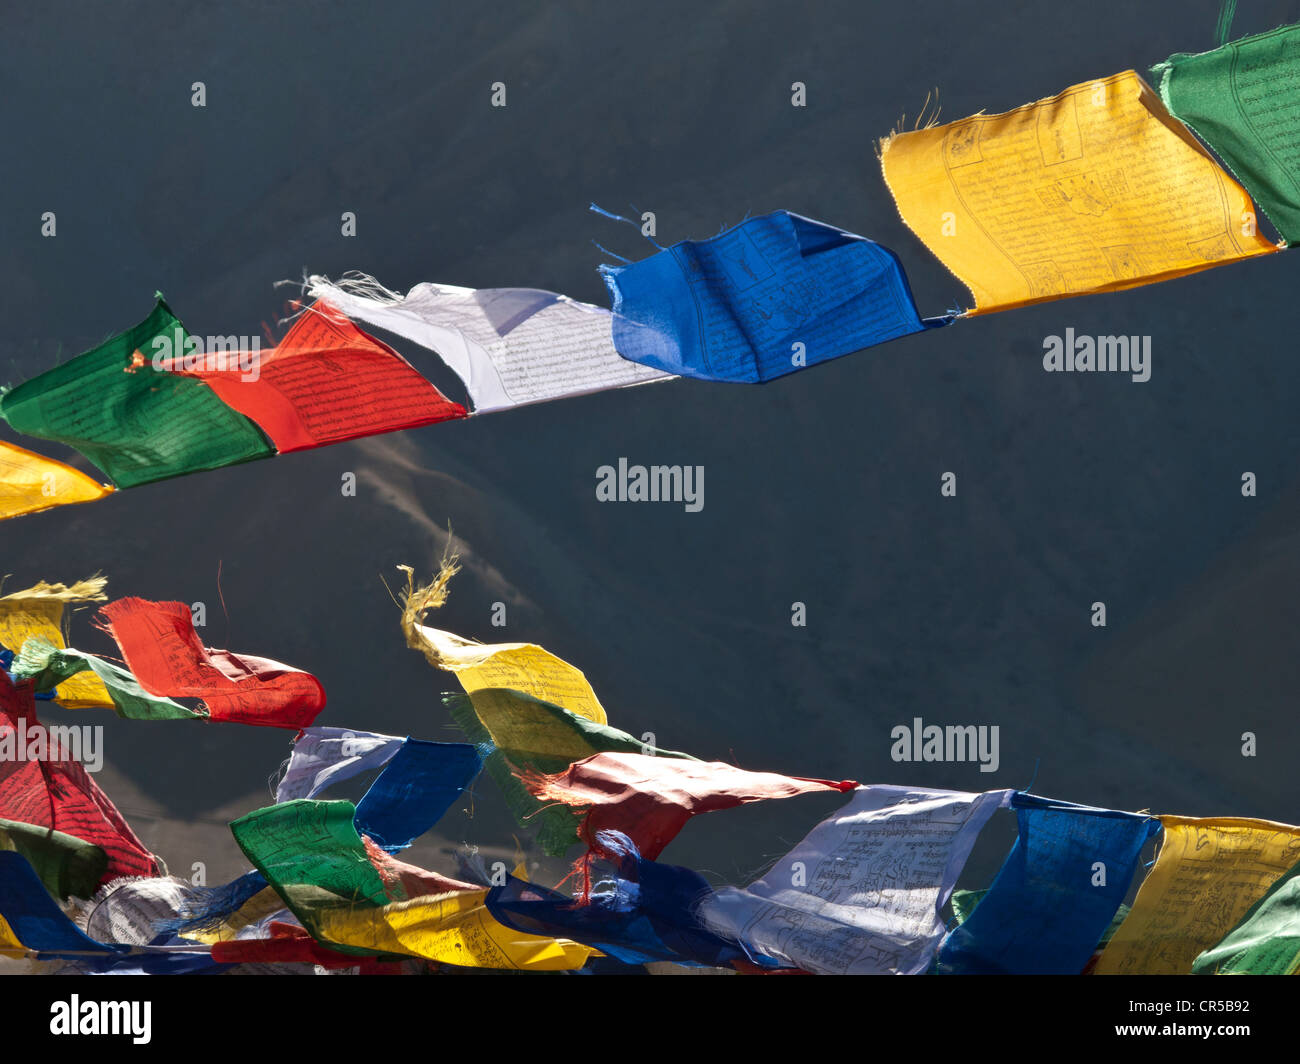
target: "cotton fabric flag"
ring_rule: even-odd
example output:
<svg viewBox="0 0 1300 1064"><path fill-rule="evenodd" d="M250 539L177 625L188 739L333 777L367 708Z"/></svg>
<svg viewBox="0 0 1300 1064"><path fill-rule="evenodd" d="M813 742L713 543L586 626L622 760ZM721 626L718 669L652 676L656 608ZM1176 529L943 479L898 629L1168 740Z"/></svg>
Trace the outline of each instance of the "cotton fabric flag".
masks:
<svg viewBox="0 0 1300 1064"><path fill-rule="evenodd" d="M205 714L170 700L148 694L128 671L104 659L72 649L59 649L43 638L33 637L27 640L12 665L11 672L16 679L31 679L38 693L53 691L57 700L66 683L88 672L102 682L117 715L125 719L151 720L204 718Z"/></svg>
<svg viewBox="0 0 1300 1064"><path fill-rule="evenodd" d="M672 374L708 380L758 383L950 320L946 318L921 321L899 260L891 251L861 236L783 210L746 221L707 241L682 241L643 260L623 266L602 266L601 271L612 298L614 346L623 357Z"/></svg>
<svg viewBox="0 0 1300 1064"><path fill-rule="evenodd" d="M99 940L134 946L147 946L163 938L174 937L178 932L221 927L253 898L268 891L266 881L255 871L228 883L213 887L201 887L175 876L119 879L106 884L84 908L80 921L87 934ZM283 904L273 892L269 892L275 903L274 911L283 910Z"/></svg>
<svg viewBox="0 0 1300 1064"><path fill-rule="evenodd" d="M640 854L649 861L655 859L692 816L752 802L824 791L852 791L857 785L852 781L835 781L784 776L773 773L747 771L724 763L679 760L627 753L600 753L579 761L560 773L547 775L525 770L520 779L539 800L561 802L583 814L581 836L590 842L602 830L624 831Z"/></svg>
<svg viewBox="0 0 1300 1064"><path fill-rule="evenodd" d="M1173 115L1191 127L1208 144L1246 188L1289 244L1300 238L1300 25L1291 25L1233 42L1202 54L1176 54L1151 69L1163 102Z"/></svg>
<svg viewBox="0 0 1300 1064"><path fill-rule="evenodd" d="M558 705L572 713L602 725L608 723L605 710L582 672L539 646L519 643L483 644L463 639L455 634L408 622L404 619L409 644L420 648L431 663L454 673L465 691L471 695L481 689L510 689Z"/></svg>
<svg viewBox="0 0 1300 1064"><path fill-rule="evenodd" d="M124 876L152 876L158 874L158 864L109 799L89 776L80 763L65 750L58 734L46 729L36 717L32 686L28 681L16 685L0 670L0 817L59 831L105 850L108 860L103 880Z"/></svg>
<svg viewBox="0 0 1300 1064"><path fill-rule="evenodd" d="M702 900L697 911L703 924L720 937L741 943L755 963L784 965L822 974L919 974L928 968L945 930L939 912L948 899L982 827L997 809L1008 806L1013 791L1006 790L972 793L875 785L859 788L843 809L820 824L767 874L746 889L722 888Z"/></svg>
<svg viewBox="0 0 1300 1064"><path fill-rule="evenodd" d="M1191 967L1194 975L1291 975L1300 973L1300 863L1277 880L1263 897L1254 903L1236 926L1218 943L1198 956Z"/></svg>
<svg viewBox="0 0 1300 1064"><path fill-rule="evenodd" d="M276 661L203 646L195 630L190 607L181 602L152 602L137 598L123 598L110 603L100 612L128 667L143 688L152 695L200 698L211 720L296 729L309 726L325 706L325 691L313 675Z"/></svg>
<svg viewBox="0 0 1300 1064"><path fill-rule="evenodd" d="M621 358L612 341L610 311L546 291L531 289L474 289L426 283L417 285L403 298L368 279L334 284L322 276L309 278L309 296L326 301L354 318L403 337L437 353L466 385L476 414L664 379L669 376Z"/></svg>
<svg viewBox="0 0 1300 1064"><path fill-rule="evenodd" d="M383 849L393 851L405 848L436 824L478 775L483 764L474 746L461 743L442 743L408 738L356 805L356 827L359 832L370 837Z"/></svg>
<svg viewBox="0 0 1300 1064"><path fill-rule="evenodd" d="M516 773L525 769L548 774L559 773L575 762L600 752L644 753L652 756L693 760L689 755L653 747L618 729L586 719L563 708L520 692L482 687L470 695L452 695L443 699L452 717L481 752L488 772L501 790L518 824L537 828L537 841L547 855L560 856L577 841L581 819L568 805L539 801L523 784Z"/></svg>
<svg viewBox="0 0 1300 1064"><path fill-rule="evenodd" d="M107 871L108 858L103 849L60 831L7 819L0 819L0 851L16 852L27 860L52 898L63 900L71 897L90 898Z"/></svg>
<svg viewBox="0 0 1300 1064"><path fill-rule="evenodd" d="M629 965L665 961L688 965L723 966L746 956L737 945L717 937L700 925L693 912L700 899L712 892L708 883L696 871L642 859L630 839L619 831L598 832L592 849L603 865L587 904L535 884L513 877L488 892L486 906L498 921L517 930L538 935L564 936L589 945Z"/></svg>
<svg viewBox="0 0 1300 1064"><path fill-rule="evenodd" d="M275 802L280 803L299 798L314 798L329 786L346 780L368 770L380 768L394 757L405 741L402 737L331 727L312 726L305 729L295 738L292 754L275 793Z"/></svg>
<svg viewBox="0 0 1300 1064"><path fill-rule="evenodd" d="M259 810L232 823L231 828L240 847L318 942L345 953L406 955L469 967L528 968L554 970L580 967L591 951L576 944L524 935L497 924L483 905L486 891L472 891L390 902L390 889L371 860L352 822L356 812L351 803L303 799Z"/></svg>
<svg viewBox="0 0 1300 1064"><path fill-rule="evenodd" d="M1018 838L988 892L968 916L943 939L936 961L936 971L943 974L1078 974L1084 968L1113 919L1136 874L1143 846L1159 829L1159 822L1150 816L1077 805L1020 793L1011 799L1018 821Z"/></svg>
<svg viewBox="0 0 1300 1064"><path fill-rule="evenodd" d="M95 501L115 491L111 485L103 484L72 467L4 441L0 441L0 520L43 511L59 506Z"/></svg>
<svg viewBox="0 0 1300 1064"><path fill-rule="evenodd" d="M397 353L355 326L345 315L322 301L303 310L283 340L270 351L240 352L239 364L182 370L207 384L223 401L258 425L281 454L468 416L465 407L449 400Z"/></svg>
<svg viewBox="0 0 1300 1064"><path fill-rule="evenodd" d="M1084 294L1120 290L1186 275L1217 265L1279 250L1256 232L1251 198L1168 111L1136 71L1129 71L1068 88L1059 95L1000 115L976 115L948 125L895 134L881 143L883 173L904 221L973 293L976 314Z"/></svg>
<svg viewBox="0 0 1300 1064"><path fill-rule="evenodd" d="M1189 974L1196 956L1221 941L1271 885L1300 861L1300 827L1248 818L1189 818L1162 815L1163 840L1153 868L1138 890L1131 912L1102 953L1095 974Z"/></svg>
<svg viewBox="0 0 1300 1064"><path fill-rule="evenodd" d="M61 583L52 584L42 581L31 587L0 597L0 644L18 654L29 638L37 637L61 649L66 647L63 636L63 626L66 608L80 604L105 601L106 578L94 577L69 586ZM68 677L60 684L54 701L65 708L114 708L114 702L101 679L91 670Z"/></svg>
<svg viewBox="0 0 1300 1064"><path fill-rule="evenodd" d="M0 395L0 413L17 432L74 446L122 488L270 456L276 452L254 423L227 405L203 382L156 366L155 360L168 360L193 350L196 345L159 295L154 311L141 323L81 355Z"/></svg>

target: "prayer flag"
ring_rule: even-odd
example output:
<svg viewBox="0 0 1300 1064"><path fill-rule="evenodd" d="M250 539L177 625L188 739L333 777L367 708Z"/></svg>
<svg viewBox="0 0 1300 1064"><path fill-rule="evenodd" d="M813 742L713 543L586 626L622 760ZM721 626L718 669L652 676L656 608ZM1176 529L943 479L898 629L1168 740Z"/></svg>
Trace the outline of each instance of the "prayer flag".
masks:
<svg viewBox="0 0 1300 1064"><path fill-rule="evenodd" d="M111 485L101 484L75 468L4 441L0 441L0 520L43 511L58 506L94 501L115 491Z"/></svg>

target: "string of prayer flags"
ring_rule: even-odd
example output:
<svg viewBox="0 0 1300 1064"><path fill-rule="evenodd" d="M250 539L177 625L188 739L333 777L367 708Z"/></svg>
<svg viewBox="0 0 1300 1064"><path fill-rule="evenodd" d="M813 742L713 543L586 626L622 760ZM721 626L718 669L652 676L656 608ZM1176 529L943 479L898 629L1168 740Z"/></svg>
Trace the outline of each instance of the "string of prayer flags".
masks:
<svg viewBox="0 0 1300 1064"><path fill-rule="evenodd" d="M1084 968L1112 921L1135 876L1143 846L1160 828L1153 817L1062 802L1019 792L1010 801L1017 815L1018 837L990 889L969 915L942 940L934 969L941 974L1078 974Z"/></svg>
<svg viewBox="0 0 1300 1064"><path fill-rule="evenodd" d="M1102 953L1095 974L1187 974L1199 954L1221 941L1269 887L1300 860L1300 827L1246 818L1191 818L1162 815L1163 838L1155 865L1138 890L1131 912Z"/></svg>
<svg viewBox="0 0 1300 1064"><path fill-rule="evenodd" d="M745 956L739 948L704 929L693 916L695 904L712 890L699 874L689 869L643 860L628 836L615 830L597 833L592 852L610 871L599 874L588 904L514 877L488 892L486 906L498 921L517 930L538 935L564 936L586 944L629 965L665 961L688 965L724 966Z"/></svg>
<svg viewBox="0 0 1300 1064"><path fill-rule="evenodd" d="M1152 68L1163 103L1174 116L1188 125L1212 148L1247 189L1290 245L1300 236L1300 25L1291 25L1239 40L1200 55L1177 54Z"/></svg>
<svg viewBox="0 0 1300 1064"><path fill-rule="evenodd" d="M610 311L538 289L474 289L427 283L416 285L404 298L367 279L334 283L318 275L308 279L308 295L328 302L348 315L432 350L463 380L476 414L664 379L667 375L623 359L613 342Z"/></svg>
<svg viewBox="0 0 1300 1064"><path fill-rule="evenodd" d="M115 491L113 486L100 483L73 467L4 441L0 441L0 520L43 511L59 506L95 501Z"/></svg>
<svg viewBox="0 0 1300 1064"><path fill-rule="evenodd" d="M87 352L1 394L0 413L17 432L70 445L105 472L118 488L123 488L274 455L275 451L254 423L222 401L205 383L158 366L194 350L197 344L159 295L154 310L142 322Z"/></svg>
<svg viewBox="0 0 1300 1064"><path fill-rule="evenodd" d="M142 688L131 673L110 661L70 648L60 649L42 637L32 637L25 641L11 668L11 674L17 679L31 679L38 693L53 692L56 701L63 703L60 693L67 681L76 679L88 672L101 682L117 715L125 719L145 720L188 719L203 718L204 714L168 699L151 695Z"/></svg>
<svg viewBox="0 0 1300 1064"><path fill-rule="evenodd" d="M13 851L26 859L50 895L59 901L71 897L86 898L92 896L107 871L108 859L104 849L60 831L7 819L0 819L0 851Z"/></svg>
<svg viewBox="0 0 1300 1064"><path fill-rule="evenodd" d="M340 952L415 956L459 966L559 970L581 967L592 951L575 943L520 934L494 921L484 905L486 889L389 902L388 890L353 826L354 809L350 802L331 802L303 799L259 810L231 824L237 842L317 941Z"/></svg>
<svg viewBox="0 0 1300 1064"><path fill-rule="evenodd" d="M344 781L368 770L381 768L392 759L405 741L400 737L340 728L313 726L302 730L295 739L291 756L275 793L275 802L280 803L299 798L314 798L331 785Z"/></svg>
<svg viewBox="0 0 1300 1064"><path fill-rule="evenodd" d="M105 884L78 918L85 933L99 940L132 946L146 946L164 937L174 937L183 930L215 929L223 925L253 897L266 892L275 902L274 911L283 911L283 904L257 872L240 877L231 883L213 887L198 886L175 876L121 879Z"/></svg>
<svg viewBox="0 0 1300 1064"><path fill-rule="evenodd" d="M520 778L529 791L540 800L560 802L580 812L583 820L580 836L590 843L601 830L616 830L626 833L640 854L649 861L656 858L692 816L752 802L830 790L848 792L858 786L855 782L802 778L740 769L724 763L659 758L638 753L600 753L579 761L562 772L548 775L524 769Z"/></svg>
<svg viewBox="0 0 1300 1064"><path fill-rule="evenodd" d="M57 830L103 849L108 859L104 880L125 876L153 876L159 873L158 863L66 745L80 744L81 729L58 727L48 729L37 720L31 682L14 683L0 671L0 817Z"/></svg>
<svg viewBox="0 0 1300 1064"><path fill-rule="evenodd" d="M600 267L613 302L613 345L624 358L673 374L707 380L758 383L935 325L947 325L950 318L920 319L898 257L877 243L840 229L783 210L746 221L707 241L683 241L633 264Z"/></svg>
<svg viewBox="0 0 1300 1064"><path fill-rule="evenodd" d="M920 974L928 968L945 930L939 912L948 899L981 829L996 809L1008 806L1013 792L1006 790L971 793L875 785L858 788L847 805L818 826L768 873L745 890L726 886L703 898L697 910L702 923L720 937L739 942L756 964L786 966L824 974Z"/></svg>
<svg viewBox="0 0 1300 1064"><path fill-rule="evenodd" d="M448 580L458 571L455 558L447 557L432 583L418 588L414 585L413 570L408 566L397 567L407 575L407 585L401 596L403 609L401 624L408 646L421 652L430 664L455 674L467 694L486 688L514 690L557 705L577 715L600 724L607 724L606 712L582 672L539 646L519 643L483 644L421 624L425 612L440 607L446 600Z"/></svg>
<svg viewBox="0 0 1300 1064"><path fill-rule="evenodd" d="M1168 111L1138 74L1131 70L1068 88L1059 95L998 115L979 114L951 124L893 134L880 144L883 175L906 225L974 294L976 315L1076 295L1121 290L1189 274L1217 265L1281 250L1257 234L1251 198Z"/></svg>
<svg viewBox="0 0 1300 1064"><path fill-rule="evenodd" d="M573 763L600 752L643 753L651 756L695 760L686 754L655 748L620 730L587 719L561 707L517 691L481 687L469 695L452 695L443 699L453 719L483 754L486 769L501 791L512 814L521 826L536 826L538 844L547 855L560 856L577 841L581 819L568 805L542 802L525 787L516 774L525 769L544 774L560 773Z"/></svg>
<svg viewBox="0 0 1300 1064"><path fill-rule="evenodd" d="M190 607L180 602L152 602L137 598L126 598L113 601L100 610L105 626L118 645L126 664L143 689L156 696L201 698L211 720L296 729L309 726L325 705L325 691L313 675L273 660L203 646L196 633Z"/></svg>
<svg viewBox="0 0 1300 1064"><path fill-rule="evenodd" d="M1198 956L1192 966L1192 974L1245 975L1290 975L1300 973L1300 864L1296 864L1276 881L1263 896L1250 907L1237 925L1218 943Z"/></svg>
<svg viewBox="0 0 1300 1064"><path fill-rule="evenodd" d="M282 341L269 351L240 352L237 364L172 368L204 381L219 398L259 426L281 454L468 416L464 407L449 400L394 350L360 330L349 318L322 301L304 309Z"/></svg>
<svg viewBox="0 0 1300 1064"><path fill-rule="evenodd" d="M461 743L443 743L407 738L355 807L356 828L383 849L393 851L405 848L436 824L480 772L482 762L474 746Z"/></svg>
<svg viewBox="0 0 1300 1064"><path fill-rule="evenodd" d="M31 587L0 597L0 644L18 654L30 638L39 638L59 649L66 649L63 633L65 609L79 604L105 601L106 578L97 576L70 585L41 581ZM91 670L64 679L60 684L54 700L63 708L114 708L115 704L101 679Z"/></svg>

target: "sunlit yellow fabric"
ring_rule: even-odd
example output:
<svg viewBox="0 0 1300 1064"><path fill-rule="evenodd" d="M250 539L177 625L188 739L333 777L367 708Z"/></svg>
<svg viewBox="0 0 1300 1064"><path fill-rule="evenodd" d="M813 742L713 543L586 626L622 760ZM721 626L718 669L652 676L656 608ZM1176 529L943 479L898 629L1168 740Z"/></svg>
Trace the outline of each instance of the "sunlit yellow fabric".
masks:
<svg viewBox="0 0 1300 1064"><path fill-rule="evenodd" d="M102 579L93 579L76 584L69 588L61 584L50 585L43 582L30 588L0 597L0 644L18 653L29 637L42 637L60 649L66 648L62 628L65 604L105 600L102 590L106 582ZM113 703L102 681L92 672L88 670L73 675L59 684L55 701L66 708L113 708Z"/></svg>
<svg viewBox="0 0 1300 1064"><path fill-rule="evenodd" d="M28 952L4 917L0 915L0 956L23 956Z"/></svg>
<svg viewBox="0 0 1300 1064"><path fill-rule="evenodd" d="M112 486L100 483L73 467L0 440L0 520L41 511L63 505L94 501L115 491Z"/></svg>
<svg viewBox="0 0 1300 1064"><path fill-rule="evenodd" d="M419 625L417 631L439 656L442 667L455 673L467 694L486 688L501 688L519 691L559 706L577 715L600 724L607 724L607 716L594 691L580 670L540 647L532 644L481 644L468 641L451 633Z"/></svg>
<svg viewBox="0 0 1300 1064"><path fill-rule="evenodd" d="M1238 818L1186 818L1162 815L1163 839L1156 863L1139 890L1130 913L1103 951L1095 974L1189 974L1196 956L1220 941L1279 877L1300 860L1300 827L1266 821Z"/></svg>
<svg viewBox="0 0 1300 1064"><path fill-rule="evenodd" d="M896 134L882 143L882 170L905 223L972 291L976 314L1077 295L1124 289L1184 275L1227 262L1280 250L1257 233L1255 209L1247 193L1167 110L1145 80L1132 70L1069 88L1057 96L998 115L976 115L951 124Z"/></svg>
<svg viewBox="0 0 1300 1064"><path fill-rule="evenodd" d="M322 908L317 914L317 928L323 941L395 954L406 954L452 965L501 969L566 970L580 968L590 956L600 954L591 948L566 940L531 936L506 927L493 919L484 904L486 889L419 898L378 907Z"/></svg>

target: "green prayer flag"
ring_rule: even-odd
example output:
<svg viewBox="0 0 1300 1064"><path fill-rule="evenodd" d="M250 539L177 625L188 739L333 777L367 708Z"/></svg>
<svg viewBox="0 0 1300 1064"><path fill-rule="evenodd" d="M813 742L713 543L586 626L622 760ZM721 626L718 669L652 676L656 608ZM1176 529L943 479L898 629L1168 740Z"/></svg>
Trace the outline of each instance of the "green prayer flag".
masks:
<svg viewBox="0 0 1300 1064"><path fill-rule="evenodd" d="M1192 972L1199 975L1290 975L1300 970L1300 864L1297 864L1274 883L1267 893L1248 909L1236 926L1215 946L1201 953L1193 963Z"/></svg>
<svg viewBox="0 0 1300 1064"><path fill-rule="evenodd" d="M276 451L253 422L224 403L202 380L156 366L192 355L196 345L159 295L154 311L139 324L83 354L6 392L0 399L0 413L17 432L73 446L108 475L121 488L274 455Z"/></svg>
<svg viewBox="0 0 1300 1064"><path fill-rule="evenodd" d="M329 942L321 936L318 915L326 910L385 905L396 899L389 894L354 825L355 807L352 802L298 799L257 810L230 823L231 830L242 851L313 937L337 951L372 956L375 951Z"/></svg>
<svg viewBox="0 0 1300 1064"><path fill-rule="evenodd" d="M62 901L70 897L88 899L93 896L108 868L108 856L102 848L51 828L0 818L0 850L16 851L28 861L45 887L55 899Z"/></svg>
<svg viewBox="0 0 1300 1064"><path fill-rule="evenodd" d="M1151 69L1166 109L1190 127L1213 149L1248 191L1289 244L1300 238L1300 24L1239 40L1202 54L1176 54Z"/></svg>
<svg viewBox="0 0 1300 1064"><path fill-rule="evenodd" d="M658 749L621 730L589 720L556 705L515 690L483 687L468 695L450 695L444 701L456 723L479 749L488 773L500 788L519 825L538 827L538 843L549 856L562 856L571 844L578 842L578 829L582 818L566 805L545 802L531 795L515 773L526 767L545 774L562 772L575 762L602 752L630 753L696 760L686 753Z"/></svg>
<svg viewBox="0 0 1300 1064"><path fill-rule="evenodd" d="M149 720L206 718L206 714L186 707L169 699L148 694L130 672L104 659L70 648L58 648L42 637L33 637L25 640L10 670L16 679L34 679L36 692L55 690L58 684L83 671L91 671L102 681L114 705L115 712L124 719Z"/></svg>

